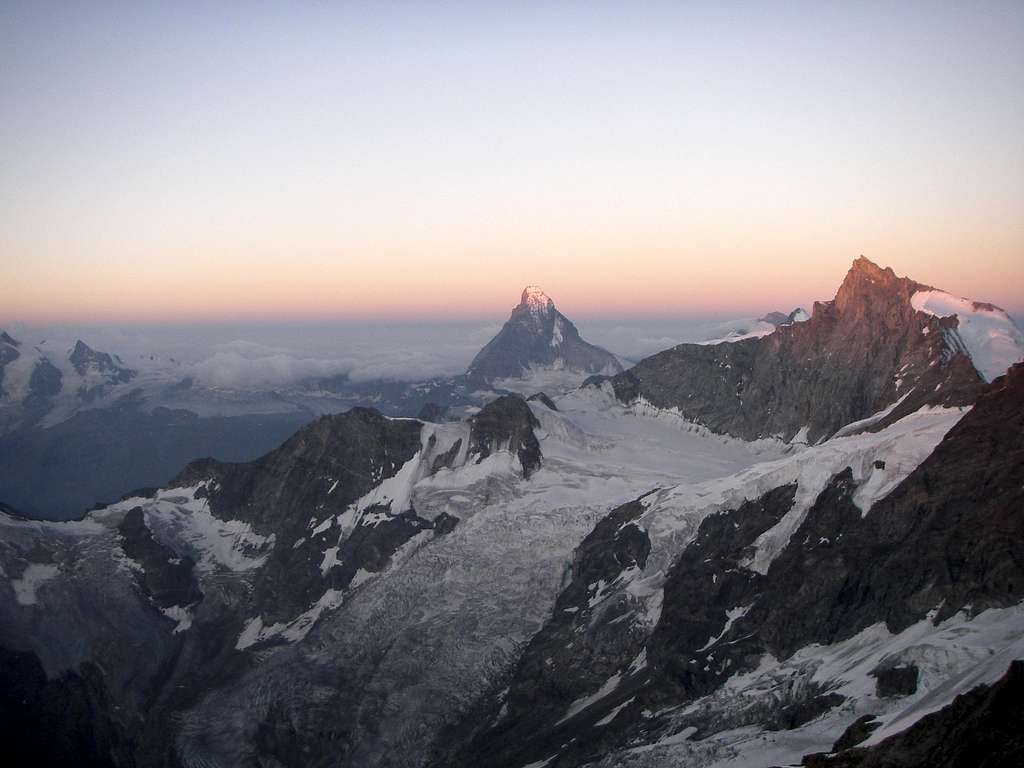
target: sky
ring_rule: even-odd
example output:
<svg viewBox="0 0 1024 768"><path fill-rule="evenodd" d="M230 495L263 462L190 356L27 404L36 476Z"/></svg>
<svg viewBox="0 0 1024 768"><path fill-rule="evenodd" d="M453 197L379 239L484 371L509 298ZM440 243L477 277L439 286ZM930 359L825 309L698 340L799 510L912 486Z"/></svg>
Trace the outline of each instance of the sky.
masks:
<svg viewBox="0 0 1024 768"><path fill-rule="evenodd" d="M0 11L0 323L122 325L431 322L504 319L524 284L540 284L572 319L747 316L831 298L853 259L860 254L928 284L1005 307L1020 318L1024 302L1024 2L327 3L7 2Z"/></svg>

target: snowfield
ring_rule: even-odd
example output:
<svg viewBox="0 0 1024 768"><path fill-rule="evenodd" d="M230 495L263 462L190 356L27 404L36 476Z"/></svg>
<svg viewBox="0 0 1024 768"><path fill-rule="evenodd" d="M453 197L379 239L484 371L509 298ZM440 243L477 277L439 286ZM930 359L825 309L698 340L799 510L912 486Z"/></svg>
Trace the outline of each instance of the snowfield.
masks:
<svg viewBox="0 0 1024 768"><path fill-rule="evenodd" d="M1009 315L1000 308L957 297L942 291L931 290L916 292L910 300L914 309L933 316L944 317L956 316L958 321L956 333L970 357L978 373L989 382L1005 373L1009 367L1024 359L1024 336Z"/></svg>
<svg viewBox="0 0 1024 768"><path fill-rule="evenodd" d="M767 440L750 443L716 434L643 402L623 405L605 388L590 387L555 398L558 411L530 401L544 463L525 481L515 455L499 450L478 464L466 460L467 424L423 424L420 453L340 515L308 521L310 529L339 532L338 542L383 503L396 513L410 507L427 519L446 512L461 522L442 537L425 530L405 542L382 573L360 572L345 591L329 589L303 613L273 625L251 614L230 643L250 659L247 671L189 704L176 738L177 752L186 766L234 765L256 760L257 728L273 713L288 713L308 725L308 712L346 726L346 765L422 766L432 740L484 695L493 695L525 645L550 617L576 546L611 509L646 494L637 525L647 532L652 546L644 568L630 568L613 582L593 585L592 606L625 591L635 607L628 620L650 633L660 616L666 573L706 517L793 481L799 485L792 510L758 538L744 567L765 574L832 476L849 465L859 486L855 500L864 514L920 464L968 409L924 408L875 433L841 435L812 447ZM85 624L93 642L102 642L106 628L132 623L125 644L187 642L204 613L236 602L277 542L242 522L213 518L197 487L160 490L153 498L130 498L77 523L34 523L0 515L0 522L24 552L41 532L56 542L54 563L31 563L18 578L0 577L0 614L41 647L49 671L74 668L85 658L87 643L54 644L52 638L68 635L65 619L79 600L94 605L97 585L102 585L102 620ZM752 700L781 695L795 681L833 684L848 700L823 718L784 733L739 726L694 743L685 729L663 740L608 755L601 766L747 766L790 763L809 751L827 749L846 725L869 710L884 720L875 741L949 702L959 691L1001 675L1009 658L1024 654L1024 608L953 617L936 627L925 620L894 636L878 625L832 647L807 647L783 662L765 657L757 671L732 678L721 690L691 705L739 717ZM120 551L115 526L138 505L155 538L194 558L205 598L195 610L183 605L156 612L137 602L131 579L135 564ZM868 674L882 659L912 659L924 671L918 693L908 699L878 701ZM569 707L563 720L604 697L647 665L642 656ZM429 461L462 439L462 449L452 468L429 471ZM336 546L320 564L325 575L336 565ZM751 607L737 604L727 614L731 624ZM601 719L610 725L625 704ZM320 478L334 491L336 479Z"/></svg>
<svg viewBox="0 0 1024 768"><path fill-rule="evenodd" d="M793 730L766 731L759 727L747 726L727 729L700 740L690 740L692 728L682 730L653 743L613 752L596 764L606 768L662 768L681 764L698 768L762 768L767 765L799 765L803 754L829 751L839 734L863 714L874 714L881 725L861 746L871 746L913 725L924 716L950 704L955 697L981 684L991 684L1003 676L1012 660L1024 657L1024 604L1007 609L986 611L971 618L962 612L934 626L931 616L894 635L882 624L873 625L845 641L828 646L810 645L782 663L766 655L756 671L732 677L721 689L672 714L681 720L692 712L711 712L741 720L744 710L772 700L782 700L793 690L811 684L827 684L848 700L821 717ZM917 693L901 698L877 697L875 680L868 674L883 664L913 663L920 670Z"/></svg>

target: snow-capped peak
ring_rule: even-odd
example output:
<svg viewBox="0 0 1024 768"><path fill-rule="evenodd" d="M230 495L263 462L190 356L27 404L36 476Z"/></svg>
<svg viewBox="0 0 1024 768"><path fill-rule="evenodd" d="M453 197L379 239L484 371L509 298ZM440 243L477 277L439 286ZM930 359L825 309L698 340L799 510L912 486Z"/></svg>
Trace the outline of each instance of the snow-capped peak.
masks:
<svg viewBox="0 0 1024 768"><path fill-rule="evenodd" d="M531 285L524 288L521 297L520 305L527 307L532 311L545 312L554 308L554 302L544 292L540 287Z"/></svg>
<svg viewBox="0 0 1024 768"><path fill-rule="evenodd" d="M942 317L956 316L958 321L955 332L970 356L978 373L989 382L1006 372L1009 367L1024 359L1024 335L1005 311L991 304L977 302L957 297L940 290L928 289L917 291L911 298L911 304L915 310L931 315Z"/></svg>

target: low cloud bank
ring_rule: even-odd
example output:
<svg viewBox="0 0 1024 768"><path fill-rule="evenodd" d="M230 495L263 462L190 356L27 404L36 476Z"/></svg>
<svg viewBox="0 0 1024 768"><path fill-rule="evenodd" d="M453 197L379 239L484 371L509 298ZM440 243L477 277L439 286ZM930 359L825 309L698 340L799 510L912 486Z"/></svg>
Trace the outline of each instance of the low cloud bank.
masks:
<svg viewBox="0 0 1024 768"><path fill-rule="evenodd" d="M13 335L53 356L67 354L79 337L96 350L118 354L125 364L148 376L178 380L190 376L197 384L226 389L277 389L299 385L310 381L344 375L355 381L377 380L412 381L462 373L480 348L501 329L501 323L350 325L240 327L234 326L108 328L102 327L14 328ZM722 336L721 329L736 323L669 319L653 321L590 320L577 323L583 336L628 361L635 361L679 343Z"/></svg>

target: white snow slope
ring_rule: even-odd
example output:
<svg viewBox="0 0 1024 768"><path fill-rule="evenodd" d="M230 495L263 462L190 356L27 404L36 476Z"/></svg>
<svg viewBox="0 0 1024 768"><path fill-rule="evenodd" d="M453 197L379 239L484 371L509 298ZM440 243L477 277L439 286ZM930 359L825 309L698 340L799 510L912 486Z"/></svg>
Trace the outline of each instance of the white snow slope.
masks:
<svg viewBox="0 0 1024 768"><path fill-rule="evenodd" d="M910 300L914 309L938 317L957 316L958 324L955 332L962 342L979 374L989 382L1006 372L1009 367L1024 359L1024 335L1005 311L991 305L978 303L936 290L916 292Z"/></svg>
<svg viewBox="0 0 1024 768"><path fill-rule="evenodd" d="M604 390L590 388L556 398L558 412L532 401L544 463L527 481L518 477L513 456L499 451L480 464L470 462L431 474L411 471L379 492L407 499L424 518L447 512L461 520L447 536L417 537L383 572L358 580L344 595L327 592L294 630L252 622L238 647L255 646L264 633L281 631L292 643L252 649L253 669L234 683L213 691L184 716L177 747L185 766L241 764L254 759L255 730L273 706L305 707L344 687L352 701L351 764L419 766L430 740L480 696L517 661L520 649L548 618L576 546L611 509L651 491L639 521L652 541L647 563L597 590L594 606L626 593L635 607L631 620L643 631L651 632L659 616L665 573L707 515L793 481L799 485L793 510L758 539L746 567L763 572L784 547L831 476L849 465L861 487L856 500L865 513L923 460L962 415L964 409L923 409L878 432L835 438L815 446L793 446L770 440L749 443L712 434L672 414L649 407L624 407ZM696 743L680 732L664 742L610 755L604 765L780 765L805 752L827 747L844 726L869 709L882 715L886 729L900 728L947 701L964 686L993 676L1006 654L1019 653L1021 610L955 617L937 627L924 622L894 636L875 626L835 647L805 649L784 663L766 657L757 671L735 679L696 706L741 709L759 696L780 696L793 679L835 682L850 699L826 717L795 731L770 734L739 728ZM54 636L74 594L88 548L103 547L92 571L110 595L102 608L130 600L132 562L118 562L113 526L130 506L141 505L154 535L196 558L204 588L240 589L274 543L238 521L214 520L192 489L170 489L151 499L131 499L79 523L41 524L0 516L5 537L29 543L40 532L54 532L79 554L56 560L57 570L28 570L17 579L0 574L0 608L24 626ZM897 703L876 701L864 678L871 665L894 654L925 661L920 694ZM190 637L190 616L184 607L161 619L167 636ZM448 445L464 425L425 425L423 434L445 433L439 444ZM78 663L79 645L47 660L50 670ZM618 673L623 680L644 667L640 659ZM112 606L103 626L118 626ZM885 459L886 470L875 469L874 459Z"/></svg>

